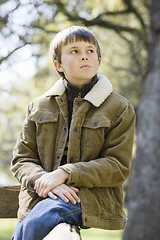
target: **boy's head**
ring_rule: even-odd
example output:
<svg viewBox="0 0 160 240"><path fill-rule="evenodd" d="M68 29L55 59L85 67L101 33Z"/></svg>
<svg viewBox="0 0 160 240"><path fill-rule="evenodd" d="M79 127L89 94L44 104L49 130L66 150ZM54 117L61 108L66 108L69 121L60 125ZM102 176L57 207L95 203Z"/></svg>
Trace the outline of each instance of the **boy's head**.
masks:
<svg viewBox="0 0 160 240"><path fill-rule="evenodd" d="M92 43L96 48L98 59L100 59L101 58L100 47L98 42L93 33L92 33L87 29L83 27L79 26L73 26L59 32L52 41L50 47L50 51L53 63L56 59L60 64L61 62L61 53L62 47L74 42L81 41ZM58 71L61 76L64 77L64 73Z"/></svg>

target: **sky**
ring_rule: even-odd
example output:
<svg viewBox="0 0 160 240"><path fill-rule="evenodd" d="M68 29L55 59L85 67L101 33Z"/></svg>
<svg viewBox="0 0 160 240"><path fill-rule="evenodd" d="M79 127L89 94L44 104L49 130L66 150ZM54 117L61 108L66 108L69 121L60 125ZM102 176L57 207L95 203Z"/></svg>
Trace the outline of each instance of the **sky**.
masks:
<svg viewBox="0 0 160 240"><path fill-rule="evenodd" d="M31 1L27 0L20 0L21 5L13 13L12 11L17 5L17 1L13 0L9 0L4 4L0 5L0 13L1 17L5 17L9 12L7 27L4 26L1 30L0 35L0 57L4 57L16 47L22 44L17 34L24 36L26 36L28 31L28 27L35 18L36 20L37 13L34 7L33 9L33 4L27 4ZM32 51L36 52L39 50L39 46L34 46L26 45L26 46L18 50L14 53L5 61L0 65L0 89L9 90L13 84L21 84L21 79L30 79L34 75L36 71L35 67L36 63L36 59L32 55Z"/></svg>

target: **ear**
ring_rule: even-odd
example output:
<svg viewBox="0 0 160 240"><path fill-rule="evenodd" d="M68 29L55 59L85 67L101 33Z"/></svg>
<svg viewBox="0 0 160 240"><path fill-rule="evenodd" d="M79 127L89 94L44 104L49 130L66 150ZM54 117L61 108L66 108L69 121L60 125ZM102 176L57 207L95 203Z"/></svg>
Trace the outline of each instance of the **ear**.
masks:
<svg viewBox="0 0 160 240"><path fill-rule="evenodd" d="M55 67L57 71L62 72L63 72L63 69L61 65L58 61L59 60L55 60L53 61L54 67Z"/></svg>
<svg viewBox="0 0 160 240"><path fill-rule="evenodd" d="M98 59L99 65L101 64L101 58Z"/></svg>

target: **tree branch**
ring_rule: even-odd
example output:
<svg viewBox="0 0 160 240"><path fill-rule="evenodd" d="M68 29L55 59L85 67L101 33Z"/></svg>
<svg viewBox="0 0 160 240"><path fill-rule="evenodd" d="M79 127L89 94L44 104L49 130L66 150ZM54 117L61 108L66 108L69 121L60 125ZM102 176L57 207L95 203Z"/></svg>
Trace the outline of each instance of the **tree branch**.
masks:
<svg viewBox="0 0 160 240"><path fill-rule="evenodd" d="M7 2L9 0L1 0L1 4L0 5L1 5Z"/></svg>
<svg viewBox="0 0 160 240"><path fill-rule="evenodd" d="M129 40L123 35L120 33L119 32L119 36L125 41L126 41L129 46L131 54L132 54L132 58L134 59L138 70L138 74L141 76L144 76L144 67L141 63L139 56L140 55L136 53L134 49L133 43ZM136 73L137 75L137 72Z"/></svg>
<svg viewBox="0 0 160 240"><path fill-rule="evenodd" d="M12 51L6 56L0 59L0 64L5 60L9 58L14 52L20 49L29 43L24 43L23 45L16 48Z"/></svg>
<svg viewBox="0 0 160 240"><path fill-rule="evenodd" d="M82 22L85 26L91 26L95 25L106 28L114 30L116 33L119 32L128 32L136 35L140 37L139 38L144 40L143 38L143 34L141 34L141 33L138 29L126 26L123 26L119 24L114 24L109 21L105 20L102 19L102 16L108 14L108 15L110 14L111 16L111 12L106 12L99 15L95 18L90 20L88 20L79 16L78 14L74 14L74 15L70 13L70 12L66 10L65 5L65 4L60 1L57 1L56 3L58 8L60 8L63 13L68 17L68 19L74 22L78 21ZM112 15L123 14L132 11L128 8L127 10L119 12L115 13L117 12L112 13Z"/></svg>
<svg viewBox="0 0 160 240"><path fill-rule="evenodd" d="M146 26L141 16L135 7L133 7L132 2L132 0L123 0L124 2L127 6L128 12L133 13L134 13L137 18L139 21L143 29L146 29Z"/></svg>
<svg viewBox="0 0 160 240"><path fill-rule="evenodd" d="M146 43L146 35L144 30L146 27L144 23L142 18L138 12L133 6L131 0L123 0L126 6L126 9L121 11L113 12L107 11L100 14L96 17L90 20L88 20L85 18L81 17L76 13L71 12L67 10L66 5L63 1L59 0L55 0L54 4L49 2L46 4L52 4L57 6L57 8L53 15L53 20L57 14L57 13L61 12L70 20L68 21L76 22L80 22L86 26L97 26L101 27L115 31L118 35L122 37L124 32L133 34L134 36L138 36L141 41L142 39L145 45ZM115 24L110 21L106 19L103 18L106 16L115 16L129 14L129 13L133 13L141 23L142 29L138 29L133 27L125 26L120 23ZM48 30L47 27L48 22L44 25L46 26L42 26L36 21L30 25L30 28L33 28L41 30L49 34L50 33L57 33L57 31ZM27 44L30 44L30 42L26 41L26 36L27 35L23 36L23 40L19 35L19 37L23 42L22 46L16 48L12 51L6 56L0 59L0 64L14 53L14 52L23 47ZM9 14L2 18L0 16L0 21L6 26ZM15 11L20 5L19 1L16 0L17 4L11 12ZM35 6L39 6L38 2L37 5Z"/></svg>

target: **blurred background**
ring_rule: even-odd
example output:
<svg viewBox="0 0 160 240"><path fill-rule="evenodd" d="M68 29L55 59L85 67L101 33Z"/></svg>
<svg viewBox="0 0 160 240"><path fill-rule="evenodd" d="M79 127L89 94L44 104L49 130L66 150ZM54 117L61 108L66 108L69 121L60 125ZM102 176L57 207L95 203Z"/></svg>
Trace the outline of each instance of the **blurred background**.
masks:
<svg viewBox="0 0 160 240"><path fill-rule="evenodd" d="M158 220L160 220L160 204L159 192L160 180L159 176L160 168L159 160L160 158L160 138L159 134L160 114L160 2L156 0L90 0L86 1L82 0L18 0L1 0L0 3L0 185L17 183L10 170L10 165L12 157L12 153L17 137L22 125L28 103L51 87L59 77L53 67L49 53L49 46L56 33L63 29L73 25L86 26L95 34L101 47L102 57L102 63L98 72L105 75L111 80L114 90L128 99L134 107L137 115L137 128L133 155L132 173L130 178L124 186L125 206L129 219L125 231L111 231L97 230L93 229L82 231L82 237L87 240L91 239L128 240L158 240L160 235L160 230L158 224ZM9 239L14 229L17 220L0 219L0 239Z"/></svg>

